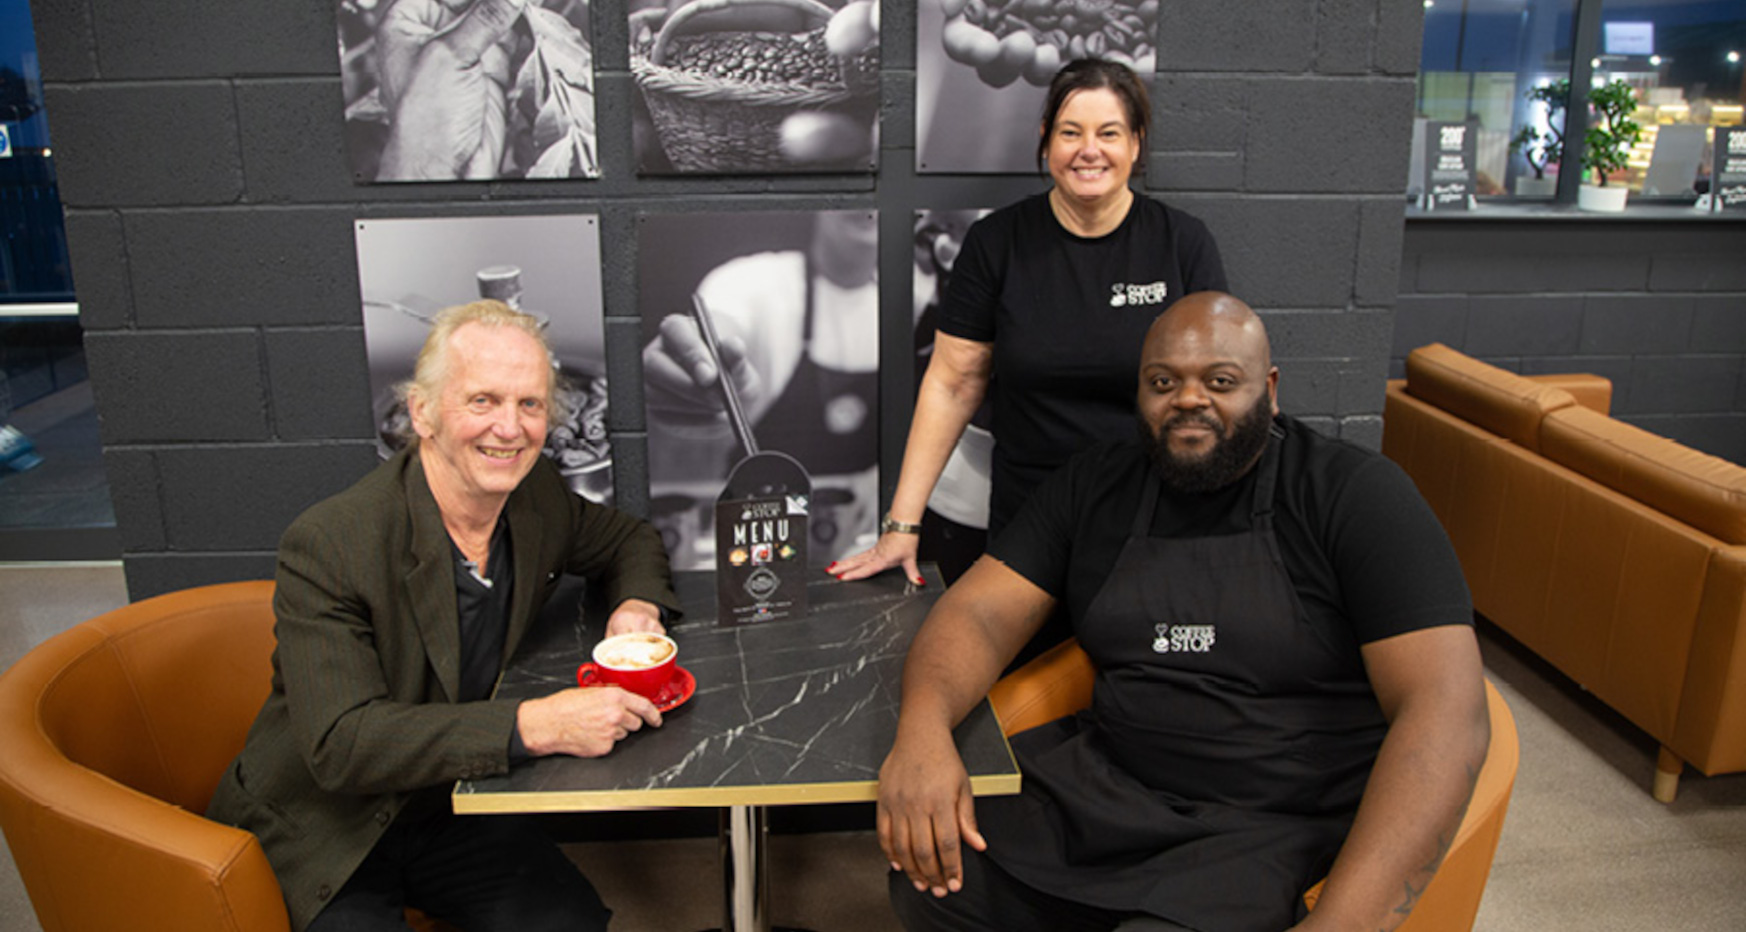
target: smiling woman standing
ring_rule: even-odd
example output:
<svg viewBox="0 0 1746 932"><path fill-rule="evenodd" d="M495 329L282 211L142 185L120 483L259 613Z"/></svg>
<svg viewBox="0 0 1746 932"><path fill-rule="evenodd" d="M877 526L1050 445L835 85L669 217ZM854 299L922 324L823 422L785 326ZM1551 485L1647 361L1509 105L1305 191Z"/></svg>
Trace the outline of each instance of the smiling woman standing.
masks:
<svg viewBox="0 0 1746 932"><path fill-rule="evenodd" d="M944 298L932 360L920 387L898 485L877 546L833 565L830 572L852 580L898 566L917 579L917 527L949 454L985 396L992 392L995 434L989 536L997 535L1039 481L1075 453L1097 441L1124 438L1134 432L1134 352L1157 313L1185 293L1228 288L1217 245L1201 220L1130 189L1129 180L1146 153L1149 95L1133 71L1115 62L1080 58L1060 69L1050 86L1036 154L1054 181L1050 190L994 212L970 227Z"/></svg>

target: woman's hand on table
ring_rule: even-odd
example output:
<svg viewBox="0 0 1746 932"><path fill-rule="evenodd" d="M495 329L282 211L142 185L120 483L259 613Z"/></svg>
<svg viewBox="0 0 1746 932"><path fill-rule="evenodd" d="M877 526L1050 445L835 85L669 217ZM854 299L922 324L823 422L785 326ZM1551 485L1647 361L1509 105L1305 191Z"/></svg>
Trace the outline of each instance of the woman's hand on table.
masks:
<svg viewBox="0 0 1746 932"><path fill-rule="evenodd" d="M658 634L665 634L665 628L661 621L661 610L654 604L643 599L625 599L614 609L607 622L604 637L610 637L621 634L643 632Z"/></svg>
<svg viewBox="0 0 1746 932"><path fill-rule="evenodd" d="M826 571L840 579L848 581L866 578L895 567L902 567L908 579L918 585L926 585L920 572L917 560L919 535L892 530L881 535L872 548L842 559L827 566Z"/></svg>
<svg viewBox="0 0 1746 932"><path fill-rule="evenodd" d="M899 738L881 768L878 788L877 829L881 847L894 869L903 871L919 891L931 891L937 898L962 889L961 843L983 852L988 846L977 828L969 776L947 730L942 741L930 741L925 749Z"/></svg>
<svg viewBox="0 0 1746 932"><path fill-rule="evenodd" d="M567 689L539 699L525 701L518 707L517 724L524 745L536 756L562 754L584 758L605 756L619 742L645 725L659 727L662 723L661 714L649 699L614 686Z"/></svg>

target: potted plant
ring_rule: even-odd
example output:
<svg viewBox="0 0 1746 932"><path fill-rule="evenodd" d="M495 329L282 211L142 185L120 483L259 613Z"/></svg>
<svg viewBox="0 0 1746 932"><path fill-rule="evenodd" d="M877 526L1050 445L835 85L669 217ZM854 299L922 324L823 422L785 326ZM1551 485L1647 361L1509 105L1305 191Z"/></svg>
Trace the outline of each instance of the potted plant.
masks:
<svg viewBox="0 0 1746 932"><path fill-rule="evenodd" d="M1524 125L1509 144L1510 151L1522 153L1533 173L1533 177L1519 176L1515 179L1515 192L1517 196L1534 197L1549 197L1555 194L1556 179L1545 178L1545 171L1549 166L1560 163L1563 157L1563 116L1569 96L1570 84L1569 79L1563 79L1531 88L1524 95L1528 102L1544 104L1547 109L1546 120L1547 130L1543 133L1532 125Z"/></svg>
<svg viewBox="0 0 1746 932"><path fill-rule="evenodd" d="M1582 164L1595 183L1583 185L1579 193L1579 206L1584 209L1603 211L1623 211L1628 191L1622 184L1608 186L1608 174L1626 168L1628 151L1641 137L1642 127L1629 117L1638 108L1633 88L1624 81L1615 80L1589 90L1588 99L1595 118L1587 129Z"/></svg>

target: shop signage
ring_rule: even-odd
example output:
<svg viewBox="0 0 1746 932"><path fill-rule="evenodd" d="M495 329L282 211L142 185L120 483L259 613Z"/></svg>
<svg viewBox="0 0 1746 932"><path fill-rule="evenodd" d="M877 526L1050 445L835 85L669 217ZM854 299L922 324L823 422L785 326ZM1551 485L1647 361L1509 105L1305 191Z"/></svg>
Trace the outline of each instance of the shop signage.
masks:
<svg viewBox="0 0 1746 932"><path fill-rule="evenodd" d="M804 617L808 608L808 517L811 494L810 479L798 462L780 452L759 452L738 463L715 507L717 603L719 625L739 625Z"/></svg>
<svg viewBox="0 0 1746 932"><path fill-rule="evenodd" d="M1714 155L1710 203L1712 211L1746 209L1746 126L1717 126L1714 131Z"/></svg>
<svg viewBox="0 0 1746 932"><path fill-rule="evenodd" d="M1475 206L1475 183L1476 125L1471 123L1430 121L1426 123L1425 168L1426 184L1420 207L1427 211L1472 210Z"/></svg>
<svg viewBox="0 0 1746 932"><path fill-rule="evenodd" d="M8 127L4 124L0 124L0 158L8 158L12 156L12 149L9 131Z"/></svg>

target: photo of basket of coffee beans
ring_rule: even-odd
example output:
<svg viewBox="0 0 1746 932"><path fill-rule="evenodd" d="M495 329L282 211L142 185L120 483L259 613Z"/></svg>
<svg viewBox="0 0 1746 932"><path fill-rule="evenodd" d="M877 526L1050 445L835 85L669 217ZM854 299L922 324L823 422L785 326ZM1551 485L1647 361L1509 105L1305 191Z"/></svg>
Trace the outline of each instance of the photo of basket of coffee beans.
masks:
<svg viewBox="0 0 1746 932"><path fill-rule="evenodd" d="M940 40L949 58L976 69L983 82L999 89L1022 78L1033 85L1045 88L1061 65L1078 58L1101 58L1119 62L1144 75L1154 71L1159 0L938 0L946 17Z"/></svg>
<svg viewBox="0 0 1746 932"><path fill-rule="evenodd" d="M670 11L652 8L631 15L631 67L662 149L675 170L686 172L750 172L871 169L878 96L879 51L876 2L857 0L837 11L815 0L692 0Z"/></svg>

